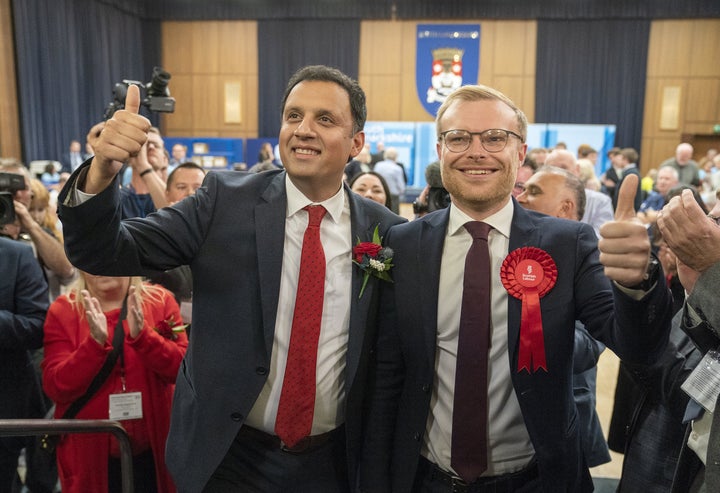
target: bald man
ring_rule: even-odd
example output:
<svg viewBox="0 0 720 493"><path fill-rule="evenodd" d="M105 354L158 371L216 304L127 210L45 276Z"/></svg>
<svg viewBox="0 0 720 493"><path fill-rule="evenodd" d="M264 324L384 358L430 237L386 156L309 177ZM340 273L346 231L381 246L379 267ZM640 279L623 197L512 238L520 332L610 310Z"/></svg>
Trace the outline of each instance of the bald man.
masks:
<svg viewBox="0 0 720 493"><path fill-rule="evenodd" d="M518 202L526 208L556 217L579 221L584 214L586 199L586 192L581 182L576 176L564 169L548 165L544 165L525 182L525 189L517 198Z"/></svg>
<svg viewBox="0 0 720 493"><path fill-rule="evenodd" d="M676 147L675 156L664 161L660 167L661 169L666 166L670 166L678 171L680 183L692 186L699 186L701 182L699 175L699 165L692 159L694 151L693 145L687 143L681 143Z"/></svg>
<svg viewBox="0 0 720 493"><path fill-rule="evenodd" d="M613 220L613 212L612 201L609 196L603 193L588 189L585 189L586 198L585 211L581 219L581 221L592 226L597 236L600 237L599 228L606 222ZM546 165L557 167L568 171L577 177L580 177L580 167L574 154L566 150L554 149L546 159Z"/></svg>

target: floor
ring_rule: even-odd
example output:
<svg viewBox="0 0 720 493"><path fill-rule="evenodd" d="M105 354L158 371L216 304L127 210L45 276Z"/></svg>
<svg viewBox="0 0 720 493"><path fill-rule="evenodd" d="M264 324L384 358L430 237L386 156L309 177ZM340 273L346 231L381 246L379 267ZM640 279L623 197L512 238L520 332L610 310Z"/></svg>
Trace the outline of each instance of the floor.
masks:
<svg viewBox="0 0 720 493"><path fill-rule="evenodd" d="M619 364L619 360L616 355L609 350L605 350L601 356L598 365L597 392L597 409L603 429L607 437L610 421L613 405L615 388ZM610 450L611 458L611 462L596 467L591 469L592 477L598 477L619 478L621 473L622 467L623 455Z"/></svg>

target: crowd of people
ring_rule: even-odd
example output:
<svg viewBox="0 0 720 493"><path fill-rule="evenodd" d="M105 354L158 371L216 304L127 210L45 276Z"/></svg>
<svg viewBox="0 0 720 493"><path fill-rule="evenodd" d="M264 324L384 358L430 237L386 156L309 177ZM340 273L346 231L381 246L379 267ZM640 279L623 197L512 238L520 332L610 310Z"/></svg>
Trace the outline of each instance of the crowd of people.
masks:
<svg viewBox="0 0 720 493"><path fill-rule="evenodd" d="M131 439L135 492L379 492L594 491L589 468L607 462L615 441L606 439L595 410L596 364L606 346L620 357L624 377L637 411L620 448L627 455L619 491L720 491L720 426L713 410L718 396L707 391L708 373L694 375L701 359L716 363L720 324L716 302L720 279L720 201L715 201L720 156L696 165L688 143L679 144L676 156L661 164L649 189L639 175L637 150L611 149L612 167L601 177L594 176L594 148L527 149L527 117L507 96L488 86L464 86L448 95L436 117L438 161L427 166L427 187L417 199L412 221L397 215L408 177L393 147L372 154L365 142L366 96L356 81L330 66L307 66L292 75L283 96L278 150L264 145L253 172L212 171L183 160L185 148L166 152L160 132L140 113L139 89L130 86L124 108L88 131L89 154L69 157L64 186L50 188L19 163L1 169L24 179L11 193L15 215L2 224L0 331L2 418L42 417L53 404L55 418L119 419ZM119 448L113 437L68 433L57 443L57 469L62 492L120 491ZM18 491L17 460L23 447L31 457L32 441L3 437L0 441L0 492ZM37 493L32 470L29 462L25 488Z"/></svg>

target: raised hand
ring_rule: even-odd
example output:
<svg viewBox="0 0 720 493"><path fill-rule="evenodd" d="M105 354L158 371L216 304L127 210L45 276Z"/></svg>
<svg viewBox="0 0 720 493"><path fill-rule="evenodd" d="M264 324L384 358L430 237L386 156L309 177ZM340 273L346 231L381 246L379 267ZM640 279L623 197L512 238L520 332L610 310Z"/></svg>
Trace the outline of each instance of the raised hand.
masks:
<svg viewBox="0 0 720 493"><path fill-rule="evenodd" d="M691 190L684 190L680 196L673 197L660 213L657 222L664 239L677 257L679 261L689 268L701 273L720 260L720 229L714 221L707 217L696 201Z"/></svg>
<svg viewBox="0 0 720 493"><path fill-rule="evenodd" d="M83 289L81 292L82 301L86 311L85 314L89 324L90 332L91 337L102 346L105 344L108 338L107 321L97 298L91 297L89 291Z"/></svg>
<svg viewBox="0 0 720 493"><path fill-rule="evenodd" d="M634 203L639 177L631 173L623 179L619 192L617 206L614 220L604 224L600 229L601 239L598 244L600 252L600 260L605 268L605 274L611 279L626 287L635 287L644 280L650 257L651 247L646 228L636 217Z"/></svg>
<svg viewBox="0 0 720 493"><path fill-rule="evenodd" d="M138 154L147 139L147 133L151 125L148 119L139 114L140 100L140 92L137 86L129 85L125 103L125 109L117 111L110 120L106 122L99 135L92 144L95 154L83 190L88 193L98 193L109 185L121 168L124 162Z"/></svg>
<svg viewBox="0 0 720 493"><path fill-rule="evenodd" d="M129 289L127 303L127 312L128 310L127 318L130 335L132 338L136 338L143 329L144 317L141 304L141 300L135 286L131 286Z"/></svg>

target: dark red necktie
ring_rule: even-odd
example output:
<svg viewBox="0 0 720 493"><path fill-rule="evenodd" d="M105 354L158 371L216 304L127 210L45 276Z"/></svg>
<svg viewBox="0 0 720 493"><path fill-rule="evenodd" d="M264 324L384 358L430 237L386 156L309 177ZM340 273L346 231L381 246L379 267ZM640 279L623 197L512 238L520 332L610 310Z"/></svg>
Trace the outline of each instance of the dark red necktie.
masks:
<svg viewBox="0 0 720 493"><path fill-rule="evenodd" d="M458 342L452 423L451 466L462 479L469 483L475 481L487 468L487 446L488 406L487 385L488 355L490 343L490 265L488 245L488 236L491 226L485 223L474 221L464 225L473 238L473 242L466 256L461 313Z"/></svg>
<svg viewBox="0 0 720 493"><path fill-rule="evenodd" d="M318 343L322 316L326 263L320 236L320 224L326 212L323 206L307 206L309 220L303 240L300 267L291 334L283 383L276 420L275 431L285 445L293 447L302 439L310 435L312 426L316 389L316 367Z"/></svg>

